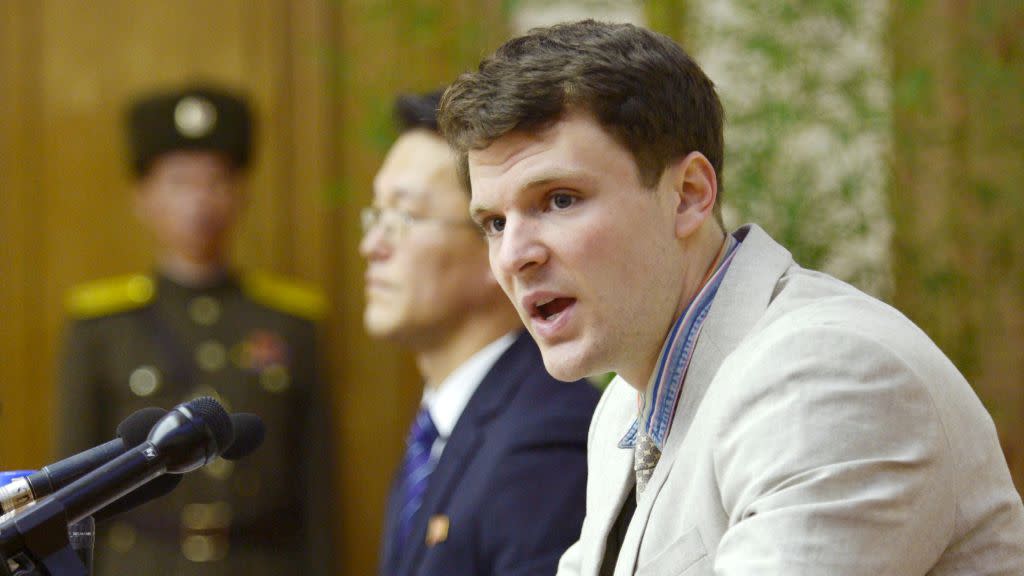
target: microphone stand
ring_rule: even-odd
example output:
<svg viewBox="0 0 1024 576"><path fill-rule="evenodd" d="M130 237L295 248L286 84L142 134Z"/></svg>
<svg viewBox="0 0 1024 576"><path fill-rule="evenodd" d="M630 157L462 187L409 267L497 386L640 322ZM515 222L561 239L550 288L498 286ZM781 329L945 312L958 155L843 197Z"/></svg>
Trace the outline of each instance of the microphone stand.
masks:
<svg viewBox="0 0 1024 576"><path fill-rule="evenodd" d="M46 497L0 525L0 576L90 576L89 571L72 547L68 534L68 519L64 504L52 497Z"/></svg>

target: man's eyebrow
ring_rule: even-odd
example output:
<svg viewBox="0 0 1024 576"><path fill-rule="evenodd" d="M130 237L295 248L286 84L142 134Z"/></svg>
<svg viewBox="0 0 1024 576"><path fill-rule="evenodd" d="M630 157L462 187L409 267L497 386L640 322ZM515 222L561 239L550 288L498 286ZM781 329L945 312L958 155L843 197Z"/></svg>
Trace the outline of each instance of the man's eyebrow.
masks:
<svg viewBox="0 0 1024 576"><path fill-rule="evenodd" d="M577 182L587 179L589 175L586 171L576 170L564 170L548 173L539 176L529 181L524 185L518 189L519 193L531 191L540 188L546 188L556 184L560 184L572 182ZM492 208L485 204L473 204L471 201L470 212L470 218L476 221L481 215L493 212Z"/></svg>
<svg viewBox="0 0 1024 576"><path fill-rule="evenodd" d="M548 173L529 181L522 189L525 190L547 187L555 184L581 180L588 175L586 171L567 169L563 169L556 172Z"/></svg>
<svg viewBox="0 0 1024 576"><path fill-rule="evenodd" d="M423 202L421 195L413 193L411 189L405 186L396 186L388 189L384 192L374 192L374 204L381 205L395 206L403 203L407 203L411 202L413 206L417 206Z"/></svg>
<svg viewBox="0 0 1024 576"><path fill-rule="evenodd" d="M475 221L479 221L479 218L484 214L492 212L491 208L485 205L475 204L477 205L471 205L470 210L470 218Z"/></svg>

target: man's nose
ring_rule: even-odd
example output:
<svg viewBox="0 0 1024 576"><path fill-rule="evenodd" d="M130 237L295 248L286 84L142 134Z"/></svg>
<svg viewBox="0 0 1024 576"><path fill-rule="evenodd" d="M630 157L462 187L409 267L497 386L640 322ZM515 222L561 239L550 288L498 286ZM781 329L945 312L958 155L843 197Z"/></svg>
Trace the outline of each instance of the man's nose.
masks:
<svg viewBox="0 0 1024 576"><path fill-rule="evenodd" d="M547 261L549 252L542 236L539 224L533 220L527 218L509 217L499 241L499 247L494 255L496 267L504 274L510 276L521 275L541 266Z"/></svg>
<svg viewBox="0 0 1024 576"><path fill-rule="evenodd" d="M385 227L379 222L367 229L360 240L359 247L359 253L364 259L371 260L375 260L383 258L390 253L390 243L388 242Z"/></svg>

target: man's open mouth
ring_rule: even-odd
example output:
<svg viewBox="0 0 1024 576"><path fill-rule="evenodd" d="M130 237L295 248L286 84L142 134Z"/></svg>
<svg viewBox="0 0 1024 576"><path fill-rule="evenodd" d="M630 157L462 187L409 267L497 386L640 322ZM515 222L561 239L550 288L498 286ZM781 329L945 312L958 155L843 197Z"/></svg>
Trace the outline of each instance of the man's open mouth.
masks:
<svg viewBox="0 0 1024 576"><path fill-rule="evenodd" d="M534 305L533 316L541 318L545 320L552 320L557 317L560 313L570 306L575 302L575 298L557 297L539 301Z"/></svg>

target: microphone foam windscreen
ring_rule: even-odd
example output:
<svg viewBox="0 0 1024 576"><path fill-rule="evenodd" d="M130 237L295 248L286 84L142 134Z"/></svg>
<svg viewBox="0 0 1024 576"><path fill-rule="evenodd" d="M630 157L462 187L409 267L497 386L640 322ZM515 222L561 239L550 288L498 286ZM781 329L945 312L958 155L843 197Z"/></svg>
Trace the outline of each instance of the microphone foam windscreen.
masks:
<svg viewBox="0 0 1024 576"><path fill-rule="evenodd" d="M248 455L260 446L264 440L266 428L262 420L258 415L250 413L234 413L230 415L234 431L234 439L229 448L223 451L221 457L228 460L237 460Z"/></svg>
<svg viewBox="0 0 1024 576"><path fill-rule="evenodd" d="M216 450L219 455L233 442L233 427L230 417L223 407L213 397L205 396L194 399L185 405L198 416L212 433L216 446Z"/></svg>
<svg viewBox="0 0 1024 576"><path fill-rule="evenodd" d="M139 445L146 440L151 429L168 411L158 407L148 407L139 410L130 415L118 425L116 432L127 447L133 447Z"/></svg>

